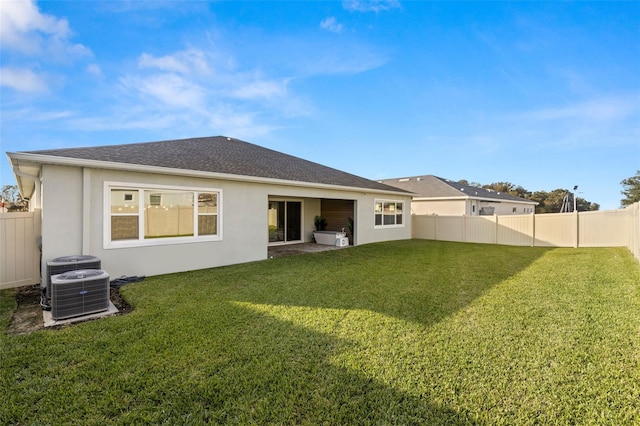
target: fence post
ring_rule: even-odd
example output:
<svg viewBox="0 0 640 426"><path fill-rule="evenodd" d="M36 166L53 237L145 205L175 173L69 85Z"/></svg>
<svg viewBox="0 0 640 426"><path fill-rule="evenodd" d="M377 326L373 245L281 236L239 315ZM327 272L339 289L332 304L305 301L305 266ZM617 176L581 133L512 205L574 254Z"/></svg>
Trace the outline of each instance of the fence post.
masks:
<svg viewBox="0 0 640 426"><path fill-rule="evenodd" d="M466 214L462 216L463 220L463 234L462 238L463 242L467 242L468 239L467 234L467 216Z"/></svg>
<svg viewBox="0 0 640 426"><path fill-rule="evenodd" d="M535 216L535 211L532 215L531 213L531 245L529 246L534 247L535 245L535 241L536 237L535 232L536 230L535 225L536 221Z"/></svg>
<svg viewBox="0 0 640 426"><path fill-rule="evenodd" d="M575 218L575 239L574 248L578 248L579 246L579 214L577 210L574 210Z"/></svg>

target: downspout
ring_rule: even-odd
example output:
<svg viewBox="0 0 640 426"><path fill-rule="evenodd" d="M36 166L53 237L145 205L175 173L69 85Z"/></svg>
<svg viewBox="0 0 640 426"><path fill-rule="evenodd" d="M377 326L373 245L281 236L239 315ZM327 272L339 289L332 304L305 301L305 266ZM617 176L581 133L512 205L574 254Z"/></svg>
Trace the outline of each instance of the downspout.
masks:
<svg viewBox="0 0 640 426"><path fill-rule="evenodd" d="M40 288L44 290L43 271L42 255L43 251L42 232L41 226L42 222L42 211L41 206L42 202L41 197L41 184L42 180L41 177L24 172L14 168L14 173L16 176L25 177L33 180L34 184L34 192L28 200L29 202L29 211L34 213L35 209L40 209L40 235L36 236L36 239L40 253ZM47 310L47 304L45 299L41 297L40 305L45 310ZM35 197L36 203L32 202Z"/></svg>

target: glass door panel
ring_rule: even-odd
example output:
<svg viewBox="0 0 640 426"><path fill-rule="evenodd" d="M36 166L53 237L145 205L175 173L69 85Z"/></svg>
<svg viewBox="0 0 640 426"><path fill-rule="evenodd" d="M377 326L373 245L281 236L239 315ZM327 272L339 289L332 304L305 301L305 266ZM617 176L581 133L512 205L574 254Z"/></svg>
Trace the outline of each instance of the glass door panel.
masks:
<svg viewBox="0 0 640 426"><path fill-rule="evenodd" d="M269 201L268 220L269 242L283 242L285 239L285 201Z"/></svg>
<svg viewBox="0 0 640 426"><path fill-rule="evenodd" d="M287 219L286 224L287 224L286 231L286 241L297 241L301 240L301 202L287 202L286 204L287 216L286 214Z"/></svg>
<svg viewBox="0 0 640 426"><path fill-rule="evenodd" d="M301 219L302 209L302 203L298 201L269 201L268 218L268 227L269 243L296 241L302 240L302 223Z"/></svg>

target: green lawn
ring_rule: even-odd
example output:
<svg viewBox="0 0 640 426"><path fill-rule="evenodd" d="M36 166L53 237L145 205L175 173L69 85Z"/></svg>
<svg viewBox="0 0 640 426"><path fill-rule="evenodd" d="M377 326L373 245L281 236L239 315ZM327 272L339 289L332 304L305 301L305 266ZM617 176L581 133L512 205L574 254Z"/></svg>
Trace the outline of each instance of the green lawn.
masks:
<svg viewBox="0 0 640 426"><path fill-rule="evenodd" d="M411 240L360 246L342 250L280 258L228 267L155 277L123 287L122 294L135 308L129 314L21 336L0 335L0 424L200 424L204 422L242 424L640 424L640 265L625 248L549 249ZM0 293L0 327L6 327L14 305L13 290Z"/></svg>

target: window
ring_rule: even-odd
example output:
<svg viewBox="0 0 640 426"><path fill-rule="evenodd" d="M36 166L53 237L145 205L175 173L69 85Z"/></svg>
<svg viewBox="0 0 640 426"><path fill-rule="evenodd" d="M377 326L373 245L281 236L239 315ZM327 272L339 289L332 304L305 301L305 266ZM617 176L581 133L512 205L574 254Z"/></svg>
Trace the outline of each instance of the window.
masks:
<svg viewBox="0 0 640 426"><path fill-rule="evenodd" d="M144 245L190 242L196 240L210 240L221 239L220 228L220 208L221 190L181 188L163 188L153 185L135 188L113 183L105 183L105 199L107 203L108 218L105 222L105 246L121 246Z"/></svg>
<svg viewBox="0 0 640 426"><path fill-rule="evenodd" d="M138 227L139 205L137 198L138 193L133 193L129 190L121 189L113 189L110 193L111 231L111 240L115 241L120 240L124 240L137 238L139 233Z"/></svg>
<svg viewBox="0 0 640 426"><path fill-rule="evenodd" d="M403 210L404 202L377 200L376 199L374 207L374 213L375 219L374 223L376 227L397 226L403 226Z"/></svg>
<svg viewBox="0 0 640 426"><path fill-rule="evenodd" d="M149 204L152 205L156 206L160 206L162 202L162 194L156 194L150 194L149 197Z"/></svg>
<svg viewBox="0 0 640 426"><path fill-rule="evenodd" d="M198 235L217 235L218 223L218 193L198 193Z"/></svg>

